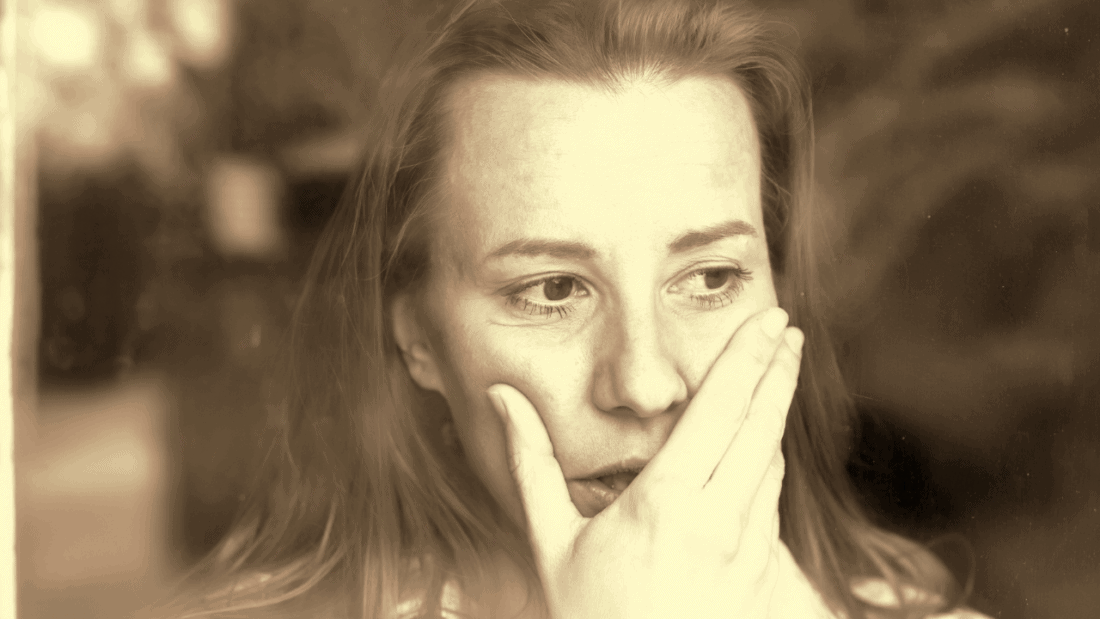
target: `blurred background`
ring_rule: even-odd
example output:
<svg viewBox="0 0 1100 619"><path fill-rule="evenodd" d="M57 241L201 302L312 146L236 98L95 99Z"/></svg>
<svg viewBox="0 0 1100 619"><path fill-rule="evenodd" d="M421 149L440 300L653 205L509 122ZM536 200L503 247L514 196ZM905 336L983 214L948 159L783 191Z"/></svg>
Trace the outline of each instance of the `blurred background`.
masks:
<svg viewBox="0 0 1100 619"><path fill-rule="evenodd" d="M364 146L361 136L388 60L409 26L450 3L421 0L34 0L21 18L33 52L36 79L21 88L37 132L37 206L41 295L36 428L18 456L21 617L119 617L146 603L223 535L253 471L251 447L266 421L265 384L313 245ZM973 607L1002 619L1092 616L1100 607L1100 241L1100 6L1091 0L779 0L761 3L793 26L814 80L819 192L833 245L822 249L832 307L827 308L861 415L861 442L848 468L883 525L932 544L960 574L974 573Z"/></svg>

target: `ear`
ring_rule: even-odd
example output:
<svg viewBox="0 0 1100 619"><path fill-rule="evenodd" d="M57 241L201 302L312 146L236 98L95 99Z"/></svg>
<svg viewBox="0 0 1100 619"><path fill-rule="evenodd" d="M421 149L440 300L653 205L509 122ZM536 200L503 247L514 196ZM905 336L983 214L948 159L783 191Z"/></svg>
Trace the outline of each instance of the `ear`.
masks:
<svg viewBox="0 0 1100 619"><path fill-rule="evenodd" d="M439 363L421 327L419 317L408 294L397 295L391 306L392 327L397 345L401 351L404 362L413 380L423 389L436 392L446 396Z"/></svg>

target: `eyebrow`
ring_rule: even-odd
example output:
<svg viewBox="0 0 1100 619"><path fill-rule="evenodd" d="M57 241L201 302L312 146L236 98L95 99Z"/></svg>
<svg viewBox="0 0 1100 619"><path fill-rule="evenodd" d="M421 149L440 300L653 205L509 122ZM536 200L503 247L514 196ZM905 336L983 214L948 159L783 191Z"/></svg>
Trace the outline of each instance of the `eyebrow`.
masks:
<svg viewBox="0 0 1100 619"><path fill-rule="evenodd" d="M680 236L668 244L669 253L674 254L681 253L700 248L725 239L737 236L757 236L757 230L750 224L742 220L730 220L700 230L690 231Z"/></svg>
<svg viewBox="0 0 1100 619"><path fill-rule="evenodd" d="M560 259L581 260L590 260L598 253L591 247L583 243L548 239L524 238L509 242L492 251L485 259L489 260L506 256L537 257L543 256ZM743 220L730 220L699 230L688 231L668 244L669 253L676 254L700 248L731 237L740 236L757 236L757 229Z"/></svg>
<svg viewBox="0 0 1100 619"><path fill-rule="evenodd" d="M588 260L594 257L596 253L594 249L584 243L543 239L517 239L501 246L488 255L486 259L491 259L506 256L514 256L531 257L546 256L559 259Z"/></svg>

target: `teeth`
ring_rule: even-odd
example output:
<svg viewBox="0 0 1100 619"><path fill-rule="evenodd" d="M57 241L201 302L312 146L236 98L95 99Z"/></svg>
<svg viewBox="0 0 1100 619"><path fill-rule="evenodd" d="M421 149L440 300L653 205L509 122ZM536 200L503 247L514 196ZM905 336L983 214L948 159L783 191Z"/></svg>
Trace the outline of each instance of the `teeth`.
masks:
<svg viewBox="0 0 1100 619"><path fill-rule="evenodd" d="M633 480L639 474L635 472L624 472L600 477L599 479L613 490L617 492L622 492Z"/></svg>

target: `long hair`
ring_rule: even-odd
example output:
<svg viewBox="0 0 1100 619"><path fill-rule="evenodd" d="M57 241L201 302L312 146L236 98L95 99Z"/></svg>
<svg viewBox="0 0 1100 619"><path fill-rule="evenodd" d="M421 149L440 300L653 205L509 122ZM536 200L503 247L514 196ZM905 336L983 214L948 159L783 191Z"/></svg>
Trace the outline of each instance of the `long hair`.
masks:
<svg viewBox="0 0 1100 619"><path fill-rule="evenodd" d="M469 0L436 29L425 46L383 83L383 109L362 168L331 221L309 271L294 322L285 377L286 394L272 414L266 471L235 526L204 565L200 577L217 584L196 610L200 614L264 608L266 614L318 596L335 601L340 616L385 617L411 596L423 601L421 615L437 615L444 582L454 579L476 608L493 609L494 556L507 556L526 572L533 601L542 595L524 533L516 529L440 432L448 413L440 399L413 386L389 328L388 307L396 292L414 290L429 272L433 206L445 200L433 183L446 142L446 96L456 82L484 72L573 82L613 90L636 78L671 81L687 76L722 76L732 79L748 97L761 142L764 228L779 301L807 336L801 376L782 441L787 468L780 500L781 538L832 609L854 619L880 610L853 595L852 584L865 577L885 579L904 603L906 587L932 594L901 605L896 616L913 617L942 609L954 585L945 569L922 547L873 526L857 504L845 468L850 448L853 407L844 388L822 316L826 307L814 263L819 232L812 192L813 122L808 82L779 29L750 8L706 0Z"/></svg>

